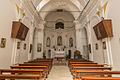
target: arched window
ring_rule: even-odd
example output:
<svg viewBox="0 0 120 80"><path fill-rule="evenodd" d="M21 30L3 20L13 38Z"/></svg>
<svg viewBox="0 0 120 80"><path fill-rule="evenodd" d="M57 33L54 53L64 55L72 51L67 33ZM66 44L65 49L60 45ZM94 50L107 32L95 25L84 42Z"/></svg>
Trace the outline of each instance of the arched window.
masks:
<svg viewBox="0 0 120 80"><path fill-rule="evenodd" d="M73 47L73 38L70 38L69 41L69 47Z"/></svg>
<svg viewBox="0 0 120 80"><path fill-rule="evenodd" d="M58 36L57 40L57 44L58 46L62 46L62 37L60 36Z"/></svg>
<svg viewBox="0 0 120 80"><path fill-rule="evenodd" d="M60 29L58 28L63 29L64 29L64 23L60 22L58 22L57 24L56 22L55 29Z"/></svg>
<svg viewBox="0 0 120 80"><path fill-rule="evenodd" d="M46 46L46 47L50 47L51 42L50 37L47 37Z"/></svg>

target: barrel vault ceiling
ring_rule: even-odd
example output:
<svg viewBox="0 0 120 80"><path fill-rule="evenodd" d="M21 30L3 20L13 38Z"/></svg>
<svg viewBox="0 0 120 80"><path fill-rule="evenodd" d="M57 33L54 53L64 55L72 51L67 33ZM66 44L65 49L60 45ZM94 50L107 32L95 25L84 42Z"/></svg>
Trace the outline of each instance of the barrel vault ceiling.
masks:
<svg viewBox="0 0 120 80"><path fill-rule="evenodd" d="M76 20L80 15L80 14L83 10L84 8L90 0L31 0L34 6L39 13L43 20L45 19L45 18L50 12L55 11L59 9L64 9L62 10L67 11L71 13L74 17Z"/></svg>

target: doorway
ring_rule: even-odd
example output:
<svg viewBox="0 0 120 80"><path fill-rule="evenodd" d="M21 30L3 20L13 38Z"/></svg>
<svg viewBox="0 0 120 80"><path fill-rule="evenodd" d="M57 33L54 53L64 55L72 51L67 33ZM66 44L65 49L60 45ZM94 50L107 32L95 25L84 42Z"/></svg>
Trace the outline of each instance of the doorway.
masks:
<svg viewBox="0 0 120 80"><path fill-rule="evenodd" d="M51 58L51 50L48 50L48 58Z"/></svg>
<svg viewBox="0 0 120 80"><path fill-rule="evenodd" d="M71 59L71 50L68 50L69 59Z"/></svg>

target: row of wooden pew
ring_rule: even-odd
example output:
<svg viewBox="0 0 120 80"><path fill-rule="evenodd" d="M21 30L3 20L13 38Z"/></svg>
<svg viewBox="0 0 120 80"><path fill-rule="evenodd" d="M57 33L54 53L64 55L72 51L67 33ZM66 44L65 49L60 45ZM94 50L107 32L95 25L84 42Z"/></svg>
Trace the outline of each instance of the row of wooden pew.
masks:
<svg viewBox="0 0 120 80"><path fill-rule="evenodd" d="M120 76L120 71L112 71L112 67L105 67L104 65L95 63L92 61L87 60L83 59L71 59L69 60L68 61L68 65L70 69L72 76L73 74L73 79L76 80L120 80L120 77L113 77L113 75L117 75Z"/></svg>
<svg viewBox="0 0 120 80"><path fill-rule="evenodd" d="M36 59L35 59L31 61L25 62L23 64L13 65L15 66L10 66L11 69L0 69L0 80L11 79L11 80L16 79L26 79L41 80L45 80L47 77L52 67L53 59L44 59L38 58Z"/></svg>

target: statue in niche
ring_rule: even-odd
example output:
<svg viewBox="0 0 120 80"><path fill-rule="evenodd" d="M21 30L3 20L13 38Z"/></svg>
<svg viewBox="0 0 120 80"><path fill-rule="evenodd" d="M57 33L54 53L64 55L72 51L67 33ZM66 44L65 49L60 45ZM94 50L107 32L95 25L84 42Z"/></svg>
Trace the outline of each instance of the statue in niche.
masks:
<svg viewBox="0 0 120 80"><path fill-rule="evenodd" d="M70 38L69 41L69 47L73 47L73 38Z"/></svg>
<svg viewBox="0 0 120 80"><path fill-rule="evenodd" d="M46 47L50 47L51 42L50 37L48 37L46 43Z"/></svg>
<svg viewBox="0 0 120 80"><path fill-rule="evenodd" d="M62 46L62 37L60 36L58 36L57 40L57 44L58 46Z"/></svg>

